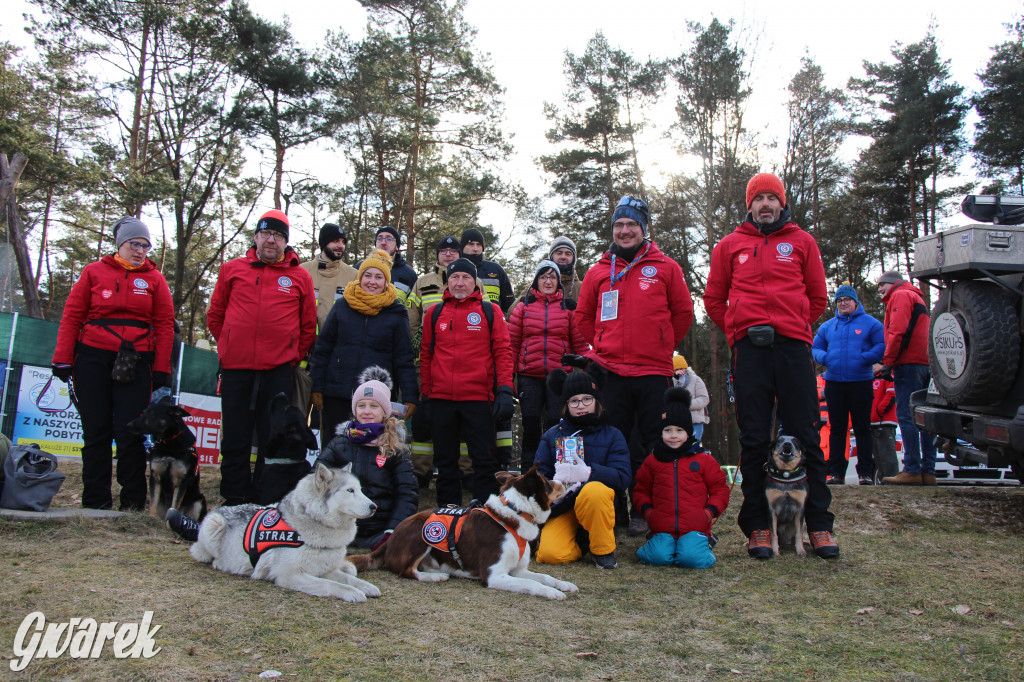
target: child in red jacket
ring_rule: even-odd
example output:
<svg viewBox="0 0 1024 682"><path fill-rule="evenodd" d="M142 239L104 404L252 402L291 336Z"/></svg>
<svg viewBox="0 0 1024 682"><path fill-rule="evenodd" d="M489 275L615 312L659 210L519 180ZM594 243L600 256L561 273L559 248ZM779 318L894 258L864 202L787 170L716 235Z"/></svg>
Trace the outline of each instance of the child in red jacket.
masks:
<svg viewBox="0 0 1024 682"><path fill-rule="evenodd" d="M642 563L653 565L672 565L691 568L710 568L716 561L709 542L712 522L727 508L730 493L725 474L717 462L692 435L693 425L690 411L691 397L682 387L671 387L665 393L662 420L662 441L646 459L637 473L634 495L634 503L647 522L653 535L636 553Z"/></svg>
<svg viewBox="0 0 1024 682"><path fill-rule="evenodd" d="M874 393L871 414L871 427L874 457L876 466L875 478L877 484L885 477L896 476L900 470L900 464L897 455L895 438L897 422L895 389L892 381L877 376L872 384Z"/></svg>

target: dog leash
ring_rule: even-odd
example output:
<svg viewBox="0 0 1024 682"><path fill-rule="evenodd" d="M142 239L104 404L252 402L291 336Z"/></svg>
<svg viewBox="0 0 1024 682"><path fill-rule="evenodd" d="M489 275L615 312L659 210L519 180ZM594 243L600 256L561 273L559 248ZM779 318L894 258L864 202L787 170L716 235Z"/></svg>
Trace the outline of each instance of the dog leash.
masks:
<svg viewBox="0 0 1024 682"><path fill-rule="evenodd" d="M774 442L778 425L777 417L778 403L777 398L773 401L772 418L772 422L770 432L770 443ZM742 466L742 451L737 464L737 470L729 487L730 499L732 498L732 494L739 474ZM728 383L730 396L730 402L734 401L732 386L732 374L730 371L728 379ZM713 518L709 527L709 533L721 516ZM766 460L765 467L766 473L769 462Z"/></svg>

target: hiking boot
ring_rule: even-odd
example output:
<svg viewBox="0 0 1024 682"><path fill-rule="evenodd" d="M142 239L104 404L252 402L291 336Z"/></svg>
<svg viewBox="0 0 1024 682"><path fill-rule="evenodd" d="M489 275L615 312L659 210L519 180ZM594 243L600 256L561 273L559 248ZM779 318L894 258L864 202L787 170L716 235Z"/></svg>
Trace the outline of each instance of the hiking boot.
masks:
<svg viewBox="0 0 1024 682"><path fill-rule="evenodd" d="M838 558L840 553L839 547L833 538L830 532L824 530L820 531L809 532L810 539L814 553L819 557L825 559Z"/></svg>
<svg viewBox="0 0 1024 682"><path fill-rule="evenodd" d="M922 481L922 485L927 486L934 486L937 484L936 477L935 473L921 473Z"/></svg>
<svg viewBox="0 0 1024 682"><path fill-rule="evenodd" d="M642 517L634 517L630 522L626 533L630 536L640 536L645 534L650 529L647 523Z"/></svg>
<svg viewBox="0 0 1024 682"><path fill-rule="evenodd" d="M883 485L923 485L922 474L918 473L910 473L904 471L895 476L882 478Z"/></svg>
<svg viewBox="0 0 1024 682"><path fill-rule="evenodd" d="M171 530L177 534L183 539L192 542L197 541L199 531L200 523L172 508L168 510L165 516L166 525Z"/></svg>
<svg viewBox="0 0 1024 682"><path fill-rule="evenodd" d="M614 552L604 555L594 555L594 561L598 568L603 569L614 569L618 566Z"/></svg>
<svg viewBox="0 0 1024 682"><path fill-rule="evenodd" d="M773 553L771 541L771 530L763 529L765 530L755 530L751 532L748 543L748 553L750 557L761 560L766 560L773 557Z"/></svg>
<svg viewBox="0 0 1024 682"><path fill-rule="evenodd" d="M874 477L869 476L859 476L859 486L871 486L875 485Z"/></svg>
<svg viewBox="0 0 1024 682"><path fill-rule="evenodd" d="M826 479L826 483L829 485L844 485L844 480L840 477L836 475L829 474Z"/></svg>

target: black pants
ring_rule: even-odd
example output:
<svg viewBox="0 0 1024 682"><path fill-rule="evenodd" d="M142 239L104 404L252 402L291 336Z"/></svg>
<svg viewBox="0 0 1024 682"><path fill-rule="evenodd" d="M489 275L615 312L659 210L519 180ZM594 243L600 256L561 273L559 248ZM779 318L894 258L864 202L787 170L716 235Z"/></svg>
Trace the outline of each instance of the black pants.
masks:
<svg viewBox="0 0 1024 682"><path fill-rule="evenodd" d="M320 443L322 450L336 435L337 426L351 418L351 398L339 398L323 396L323 409L321 413L321 420Z"/></svg>
<svg viewBox="0 0 1024 682"><path fill-rule="evenodd" d="M856 467L858 476L873 478L874 474L873 445L870 420L870 412L873 400L873 380L843 382L826 380L824 390L827 403L830 428L829 449L830 453L829 466L829 473L844 481L848 464L845 454L847 433L851 419L857 445L857 462Z"/></svg>
<svg viewBox="0 0 1024 682"><path fill-rule="evenodd" d="M521 471L526 471L533 465L537 448L544 431L558 422L563 405L560 397L547 389L546 378L518 375L518 388L523 427L523 435L521 461Z"/></svg>
<svg viewBox="0 0 1024 682"><path fill-rule="evenodd" d="M482 503L492 494L497 493L499 489L495 475L498 469L498 462L495 452L495 436L491 402L485 401L454 401L431 398L430 403L430 414L434 451L434 463L438 471L436 484L437 492L437 503L439 507L449 504L461 505L461 474L459 468L460 439L466 443L473 470L469 485L473 497Z"/></svg>
<svg viewBox="0 0 1024 682"><path fill-rule="evenodd" d="M834 517L829 510L832 495L826 484L826 464L820 447L818 426L819 416L816 382L809 343L777 335L771 347L756 347L746 336L732 346L732 370L741 448L740 470L742 475L743 500L738 517L739 526L747 537L752 531L770 529L770 515L764 491L765 468L769 455L773 407L777 398L777 417L785 426L786 433L799 439L803 447L808 475L808 493L805 510L808 531L832 530Z"/></svg>
<svg viewBox="0 0 1024 682"><path fill-rule="evenodd" d="M143 436L128 429L127 425L147 407L152 390L150 359L145 356L136 364L136 379L128 385L115 382L110 378L116 352L79 347L73 369L74 388L83 431L82 464L83 489L82 504L85 508L112 509L111 478L113 468L111 443L115 441L117 449L117 480L120 486L120 509L125 510L140 510L145 508L147 492L146 479L146 455Z"/></svg>
<svg viewBox="0 0 1024 682"><path fill-rule="evenodd" d="M254 474L250 467L253 431L256 430L258 449L255 471L255 477L262 471L265 445L269 439L269 405L274 396L283 391L291 400L294 382L293 377L294 366L289 363L267 370L222 369L221 375L222 430L221 435L221 493L226 505L240 504L255 500L253 486Z"/></svg>
<svg viewBox="0 0 1024 682"><path fill-rule="evenodd" d="M661 416L663 408L664 393L672 384L670 376L649 375L634 377L622 376L609 372L601 396L601 404L608 413L610 424L621 431L627 443L631 442L632 433L635 425L639 433L641 449L630 447L632 479L635 482L636 474L646 457L661 440ZM638 513L635 506L633 510L634 516Z"/></svg>

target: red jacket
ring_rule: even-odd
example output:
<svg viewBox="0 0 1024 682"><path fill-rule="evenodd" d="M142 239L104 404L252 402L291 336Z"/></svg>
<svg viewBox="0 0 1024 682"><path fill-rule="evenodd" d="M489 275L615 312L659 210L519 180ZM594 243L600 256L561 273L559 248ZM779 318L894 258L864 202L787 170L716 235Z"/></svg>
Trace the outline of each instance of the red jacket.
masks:
<svg viewBox="0 0 1024 682"><path fill-rule="evenodd" d="M618 292L617 318L605 321L600 320L603 294L611 289L611 251L607 252L587 273L582 284L576 317L583 336L594 348L587 354L607 369L621 376L673 375L672 355L675 348L683 340L694 319L692 300L679 265L663 253L651 241L648 251L614 287ZM615 268L617 275L630 264L617 256Z"/></svg>
<svg viewBox="0 0 1024 682"><path fill-rule="evenodd" d="M928 351L929 317L926 311L917 320L907 348L899 352L916 304L924 306L922 291L908 282L896 282L881 302L886 306L884 319L885 351L882 363L891 366L906 364L929 364Z"/></svg>
<svg viewBox="0 0 1024 682"><path fill-rule="evenodd" d="M512 388L512 359L508 329L500 308L494 303L493 329L489 330L487 320L483 310L480 289L461 300L455 298L445 289L441 303L433 305L424 313L421 342L421 394L426 398L466 401L493 401L495 385ZM443 305L435 327L431 324L435 305Z"/></svg>
<svg viewBox="0 0 1024 682"><path fill-rule="evenodd" d="M582 355L591 349L578 328L575 310L562 308L563 292L559 289L549 296L531 288L529 293L533 299L528 304L525 299L514 307L509 318L509 333L515 372L526 376L545 377L555 369L561 367L561 357L567 353Z"/></svg>
<svg viewBox="0 0 1024 682"><path fill-rule="evenodd" d="M108 326L125 339L132 342L137 351L155 352L153 371L171 373L170 361L174 331L174 309L167 282L151 260L147 259L140 269L129 271L116 262L112 255L107 255L83 269L65 304L52 363L74 364L76 342L98 349L118 351L122 340L99 325L89 324L89 320L110 319L133 319L151 325L152 329L114 324Z"/></svg>
<svg viewBox="0 0 1024 682"><path fill-rule="evenodd" d="M221 266L207 315L208 327L217 341L220 364L227 369L267 370L287 363L296 364L305 357L315 340L317 319L316 304L312 280L308 272L300 266L298 257L290 247L286 249L284 261L270 265L259 260L255 247L251 247L245 256L228 261Z"/></svg>
<svg viewBox="0 0 1024 682"><path fill-rule="evenodd" d="M729 345L746 336L748 327L771 324L779 335L802 340L809 344L813 342L812 325L826 309L828 301L822 260L815 239L792 222L767 236L751 223L745 221L713 248L710 270L703 299L708 316L726 334Z"/></svg>
<svg viewBox="0 0 1024 682"><path fill-rule="evenodd" d="M896 404L894 382L879 378L873 381L873 387L874 395L871 413L871 425L897 425Z"/></svg>
<svg viewBox="0 0 1024 682"><path fill-rule="evenodd" d="M635 505L644 515L649 508L651 513L646 517L652 533L668 533L677 538L689 532L710 533L710 525L704 511L705 507L712 507L714 516L720 516L728 505L730 493L725 474L715 459L706 451L700 450L694 453L688 453L670 461L663 461L654 454L647 456L637 473L633 496ZM658 451L665 453L669 449L661 444Z"/></svg>

